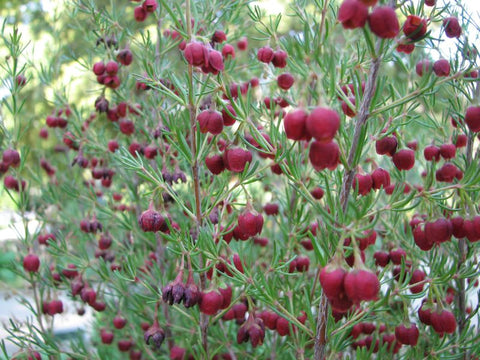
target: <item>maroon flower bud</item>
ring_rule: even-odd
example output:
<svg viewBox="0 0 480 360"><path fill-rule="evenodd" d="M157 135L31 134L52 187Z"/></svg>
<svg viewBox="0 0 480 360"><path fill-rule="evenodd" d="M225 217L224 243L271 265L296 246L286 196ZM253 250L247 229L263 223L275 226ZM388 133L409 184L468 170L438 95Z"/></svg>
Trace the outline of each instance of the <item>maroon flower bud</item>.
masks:
<svg viewBox="0 0 480 360"><path fill-rule="evenodd" d="M12 167L17 167L20 163L20 155L17 150L11 149L7 149L3 152L2 161L7 167L11 166Z"/></svg>
<svg viewBox="0 0 480 360"><path fill-rule="evenodd" d="M118 64L114 61L110 61L106 64L105 68L105 72L109 75L113 75L112 76L117 74L118 70Z"/></svg>
<svg viewBox="0 0 480 360"><path fill-rule="evenodd" d="M48 129L44 128L42 128L41 130L40 128L39 136L44 139L47 139L48 137Z"/></svg>
<svg viewBox="0 0 480 360"><path fill-rule="evenodd" d="M430 242L436 243L440 243L448 241L451 239L452 231L452 225L450 221L446 219L442 218L433 222L429 222L425 223L425 238Z"/></svg>
<svg viewBox="0 0 480 360"><path fill-rule="evenodd" d="M171 300L169 301L173 301L174 304L178 304L182 302L184 300L185 286L181 281L181 278L177 278L177 280L172 283L171 296Z"/></svg>
<svg viewBox="0 0 480 360"><path fill-rule="evenodd" d="M313 198L315 198L317 200L321 200L323 198L324 194L324 190L320 187L316 187L310 192Z"/></svg>
<svg viewBox="0 0 480 360"><path fill-rule="evenodd" d="M215 315L220 308L223 303L223 296L218 292L214 290L206 293L202 293L199 303L199 307L201 312L208 315Z"/></svg>
<svg viewBox="0 0 480 360"><path fill-rule="evenodd" d="M415 44L405 44L399 43L396 49L398 52L402 52L406 54L408 54L412 53L415 49Z"/></svg>
<svg viewBox="0 0 480 360"><path fill-rule="evenodd" d="M148 13L152 13L157 9L158 5L156 1L157 0L145 0L142 5L143 9Z"/></svg>
<svg viewBox="0 0 480 360"><path fill-rule="evenodd" d="M446 160L448 160L454 158L456 155L456 146L453 144L442 144L440 147L440 155Z"/></svg>
<svg viewBox="0 0 480 360"><path fill-rule="evenodd" d="M418 339L419 335L419 331L416 325L415 324L411 324L409 328L405 327L403 324L398 326L395 329L395 336L398 342L405 345L416 346Z"/></svg>
<svg viewBox="0 0 480 360"><path fill-rule="evenodd" d="M467 109L465 117L465 121L467 125L472 132L479 132L480 130L480 106L471 106L467 108Z"/></svg>
<svg viewBox="0 0 480 360"><path fill-rule="evenodd" d="M105 66L103 62L101 60L100 62L96 62L93 67L93 71L95 75L99 76L103 74L105 71Z"/></svg>
<svg viewBox="0 0 480 360"><path fill-rule="evenodd" d="M387 266L390 260L390 257L389 253L382 251L378 251L374 253L375 264L378 266L385 267Z"/></svg>
<svg viewBox="0 0 480 360"><path fill-rule="evenodd" d="M320 171L325 169L334 170L338 166L340 155L340 151L338 145L333 141L327 142L313 141L310 147L309 158L311 163L315 170Z"/></svg>
<svg viewBox="0 0 480 360"><path fill-rule="evenodd" d="M88 163L88 159L86 159L81 153L75 157L72 162L72 166L76 164L82 168L87 168L89 161Z"/></svg>
<svg viewBox="0 0 480 360"><path fill-rule="evenodd" d="M287 138L293 140L303 140L307 137L306 131L307 133L306 126L306 122L308 115L303 109L297 109L292 112L287 114L284 118L283 122Z"/></svg>
<svg viewBox="0 0 480 360"><path fill-rule="evenodd" d="M368 15L368 9L366 5L360 1L356 0L344 0L339 9L338 16L338 21L342 23L342 26L346 29L352 29L364 27L366 23Z"/></svg>
<svg viewBox="0 0 480 360"><path fill-rule="evenodd" d="M113 320L113 324L116 329L120 329L124 328L127 322L127 320L121 316L120 315L116 315Z"/></svg>
<svg viewBox="0 0 480 360"><path fill-rule="evenodd" d="M195 66L201 66L208 63L208 52L206 48L202 43L196 42L191 42L186 45L184 52L184 55L188 63Z"/></svg>
<svg viewBox="0 0 480 360"><path fill-rule="evenodd" d="M263 226L264 220L262 215L255 212L247 211L239 215L238 220L238 225L239 231L247 237L251 237L261 233Z"/></svg>
<svg viewBox="0 0 480 360"><path fill-rule="evenodd" d="M254 348L258 346L263 344L263 342L265 335L265 327L262 319L258 317L254 317L254 315L250 314L248 319L239 329L237 335L237 343L240 344L249 340Z"/></svg>
<svg viewBox="0 0 480 360"><path fill-rule="evenodd" d="M370 174L363 175L357 173L352 184L352 189L357 190L359 195L366 195L371 191L373 184L372 178Z"/></svg>
<svg viewBox="0 0 480 360"><path fill-rule="evenodd" d="M367 301L374 300L377 298L380 288L380 284L377 275L367 270L358 270L356 269L346 274L344 282L345 291L351 301L358 303L363 300Z"/></svg>
<svg viewBox="0 0 480 360"><path fill-rule="evenodd" d="M114 89L118 88L120 85L120 79L115 75L111 76L108 76L104 78L103 84L109 88Z"/></svg>
<svg viewBox="0 0 480 360"><path fill-rule="evenodd" d="M19 192L21 190L19 189L24 190L26 185L26 184L24 180L21 180L21 181L14 178L13 176L9 175L4 178L4 184L5 188Z"/></svg>
<svg viewBox="0 0 480 360"><path fill-rule="evenodd" d="M246 164L252 162L252 155L249 151L239 148L231 148L225 150L223 157L223 161L225 165L225 168L232 172L239 173L244 171Z"/></svg>
<svg viewBox="0 0 480 360"><path fill-rule="evenodd" d="M295 259L296 261L296 270L299 272L307 272L309 268L310 262L309 258L305 256L299 256Z"/></svg>
<svg viewBox="0 0 480 360"><path fill-rule="evenodd" d="M222 116L219 112L211 110L205 110L200 113L197 117L199 124L200 128L200 132L205 133L209 132L214 135L217 135L221 133L223 129L224 123Z"/></svg>
<svg viewBox="0 0 480 360"><path fill-rule="evenodd" d="M229 307L231 303L232 295L232 288L229 286L226 287L228 288L220 288L218 289L223 298L222 305L221 303L220 309L225 309ZM237 256L239 255L237 254L236 254Z"/></svg>
<svg viewBox="0 0 480 360"><path fill-rule="evenodd" d="M446 36L450 38L459 38L462 32L462 29L456 17L448 17L444 19L443 24L443 28L444 26Z"/></svg>
<svg viewBox="0 0 480 360"><path fill-rule="evenodd" d="M122 133L126 135L132 135L135 131L135 126L133 122L127 119L122 119L119 123L119 128Z"/></svg>
<svg viewBox="0 0 480 360"><path fill-rule="evenodd" d="M454 179L460 177L458 176L463 177L463 174L460 175L461 172L454 164L450 163L445 163L441 168L436 171L436 180L438 181L451 183Z"/></svg>
<svg viewBox="0 0 480 360"><path fill-rule="evenodd" d="M117 141L115 140L110 140L108 143L108 148L110 152L114 152L119 149L119 145Z"/></svg>
<svg viewBox="0 0 480 360"><path fill-rule="evenodd" d="M124 340L119 340L117 344L118 349L122 352L128 352L131 348L133 346L133 342L130 340L122 339Z"/></svg>
<svg viewBox="0 0 480 360"><path fill-rule="evenodd" d="M99 113L106 112L107 112L109 108L109 103L107 99L103 96L99 96L95 101L95 107L96 111L101 112Z"/></svg>
<svg viewBox="0 0 480 360"><path fill-rule="evenodd" d="M237 42L237 46L239 50L244 51L247 49L248 45L248 39L245 37L244 37Z"/></svg>
<svg viewBox="0 0 480 360"><path fill-rule="evenodd" d="M162 288L162 300L170 305L173 305L173 294L172 296L173 283L169 283L169 284Z"/></svg>
<svg viewBox="0 0 480 360"><path fill-rule="evenodd" d="M394 154L392 158L394 165L400 170L408 170L412 169L415 163L415 154L413 150L409 149L402 149Z"/></svg>
<svg viewBox="0 0 480 360"><path fill-rule="evenodd" d="M88 286L84 286L86 287L83 287L80 293L80 296L83 302L87 303L92 306L95 304L97 295L95 290Z"/></svg>
<svg viewBox="0 0 480 360"><path fill-rule="evenodd" d="M236 121L235 117L237 116L237 115L232 105L228 104L222 110L222 117L224 126L229 126L233 125Z"/></svg>
<svg viewBox="0 0 480 360"><path fill-rule="evenodd" d="M317 140L321 142L330 142L334 137L339 128L340 124L340 118L337 112L329 108L317 107L309 115L306 120L306 128L309 134Z"/></svg>
<svg viewBox="0 0 480 360"><path fill-rule="evenodd" d="M275 67L279 68L283 68L286 67L287 63L287 59L288 57L287 53L281 50L277 50L279 51L275 51L273 56L272 63Z"/></svg>
<svg viewBox="0 0 480 360"><path fill-rule="evenodd" d="M159 213L153 210L153 205L151 205L148 210L144 211L140 216L138 221L141 228L144 232L152 232L165 231L169 228L166 225L165 218Z"/></svg>
<svg viewBox="0 0 480 360"><path fill-rule="evenodd" d="M441 59L439 60L438 60L434 63L433 68L434 73L438 76L441 77L449 76L450 74L450 65L447 59Z"/></svg>
<svg viewBox="0 0 480 360"><path fill-rule="evenodd" d="M68 264L67 267L68 268L62 269L62 274L69 279L72 279L78 276L79 273L78 272L75 265L73 264Z"/></svg>
<svg viewBox="0 0 480 360"><path fill-rule="evenodd" d="M156 318L153 324L144 334L144 339L147 345L153 345L154 349L159 349L161 346L165 338L165 334L164 330L160 327L157 319Z"/></svg>
<svg viewBox="0 0 480 360"><path fill-rule="evenodd" d="M48 305L47 314L51 316L54 316L55 314L59 314L63 313L63 302L60 300L52 300Z"/></svg>
<svg viewBox="0 0 480 360"><path fill-rule="evenodd" d="M34 273L38 272L40 266L40 262L39 258L36 254L30 253L28 255L24 257L23 262L23 267L26 272L29 272Z"/></svg>
<svg viewBox="0 0 480 360"><path fill-rule="evenodd" d="M77 276L71 283L71 290L72 296L76 297L75 296L80 294L85 285L83 281L81 276Z"/></svg>
<svg viewBox="0 0 480 360"><path fill-rule="evenodd" d="M271 330L276 330L276 324L277 320L279 317L277 314L271 311L263 311L257 316L263 320L265 326Z"/></svg>
<svg viewBox="0 0 480 360"><path fill-rule="evenodd" d="M277 83L280 88L284 90L287 90L293 85L294 81L295 81L293 76L289 73L283 73L277 77Z"/></svg>
<svg viewBox="0 0 480 360"><path fill-rule="evenodd" d="M456 238L460 239L466 236L466 232L464 226L464 220L462 217L458 216L451 219L452 229L452 233Z"/></svg>
<svg viewBox="0 0 480 360"><path fill-rule="evenodd" d="M377 140L375 145L377 154L382 155L387 155L392 156L395 154L397 147L398 142L396 137L394 136L388 136Z"/></svg>
<svg viewBox="0 0 480 360"><path fill-rule="evenodd" d="M464 220L463 227L465 234L465 235L470 242L475 242L480 240L480 231L478 231L480 223L480 217L476 216L473 219L469 220Z"/></svg>
<svg viewBox="0 0 480 360"><path fill-rule="evenodd" d="M114 337L114 333L106 330L105 329L101 329L100 333L101 341L104 344L111 344L113 341Z"/></svg>
<svg viewBox="0 0 480 360"><path fill-rule="evenodd" d="M461 148L466 146L467 144L468 138L466 134L458 134L458 135L455 142L455 147L457 148Z"/></svg>
<svg viewBox="0 0 480 360"><path fill-rule="evenodd" d="M396 265L400 265L402 261L403 258L405 262L406 255L406 251L401 248L397 248L390 251L389 256L392 263Z"/></svg>
<svg viewBox="0 0 480 360"><path fill-rule="evenodd" d="M48 247L48 240L50 240L53 242L57 241L56 240L56 238L54 234L48 233L46 234L42 234L38 236L38 239L37 239L40 245L47 245Z"/></svg>
<svg viewBox="0 0 480 360"><path fill-rule="evenodd" d="M413 231L413 239L417 245L421 250L426 251L430 250L433 246L434 242L432 238L427 238L425 235L425 231L419 226L417 226Z"/></svg>
<svg viewBox="0 0 480 360"><path fill-rule="evenodd" d="M426 59L425 59L421 61L419 61L416 65L416 71L417 75L422 76L424 75L422 74L429 73L432 69L432 67L430 61Z"/></svg>
<svg viewBox="0 0 480 360"><path fill-rule="evenodd" d="M129 360L141 360L142 356L142 351L140 350L131 350L129 354Z"/></svg>
<svg viewBox="0 0 480 360"><path fill-rule="evenodd" d="M290 330L289 321L286 319L282 317L278 317L276 321L276 329L277 331L280 336L286 336L290 334Z"/></svg>
<svg viewBox="0 0 480 360"><path fill-rule="evenodd" d="M368 18L368 22L371 30L374 34L381 38L387 39L396 37L399 32L400 28L397 16L394 9L388 6L380 6L373 9Z"/></svg>
<svg viewBox="0 0 480 360"><path fill-rule="evenodd" d="M427 161L433 161L431 160L438 161L440 160L440 148L434 145L430 145L424 148L424 156Z"/></svg>
<svg viewBox="0 0 480 360"><path fill-rule="evenodd" d="M406 37L412 40L418 40L422 38L426 34L427 30L427 24L426 20L419 17L415 15L409 15L406 20L403 27L403 31Z"/></svg>
<svg viewBox="0 0 480 360"><path fill-rule="evenodd" d="M122 65L127 66L131 64L133 60L133 55L130 49L121 49L116 58Z"/></svg>
<svg viewBox="0 0 480 360"><path fill-rule="evenodd" d="M328 264L321 270L319 278L323 291L328 299L332 299L337 297L344 292L344 279L347 272L336 264L331 263Z"/></svg>
<svg viewBox="0 0 480 360"><path fill-rule="evenodd" d="M226 36L225 32L224 32L220 30L216 30L212 36L212 42L219 43L221 43L227 40L227 36Z"/></svg>
<svg viewBox="0 0 480 360"><path fill-rule="evenodd" d="M424 284L423 281L424 281L426 277L425 273L421 270L420 269L416 269L412 274L411 280L410 280L409 284L413 285L410 289L410 290L414 295L423 291Z"/></svg>
<svg viewBox="0 0 480 360"><path fill-rule="evenodd" d="M233 60L235 57L235 50L233 46L229 44L225 44L222 49L222 55L224 59L232 58Z"/></svg>
<svg viewBox="0 0 480 360"><path fill-rule="evenodd" d="M210 50L208 53L208 65L216 71L218 72L224 70L224 66L222 54L218 51L214 50Z"/></svg>
<svg viewBox="0 0 480 360"><path fill-rule="evenodd" d="M266 46L268 47L263 47L258 50L257 55L257 59L262 62L265 63L270 63L273 59L274 55L274 51L270 47Z"/></svg>
<svg viewBox="0 0 480 360"><path fill-rule="evenodd" d="M442 311L436 310L438 311L432 311L430 317L431 322L432 326L437 333L442 335L445 333L451 334L455 332L456 328L456 321L455 317L451 311L445 310L440 310Z"/></svg>
<svg viewBox="0 0 480 360"><path fill-rule="evenodd" d="M26 85L27 79L25 75L23 74L18 74L16 78L16 82L19 87L22 87Z"/></svg>
<svg viewBox="0 0 480 360"><path fill-rule="evenodd" d="M271 215L269 216L277 215L279 211L279 204L269 203L264 205L263 209L266 215Z"/></svg>
<svg viewBox="0 0 480 360"><path fill-rule="evenodd" d="M178 347L179 346L173 346L170 350L170 359L173 360L185 360L186 356L186 349Z"/></svg>
<svg viewBox="0 0 480 360"><path fill-rule="evenodd" d="M373 171L371 175L373 184L373 189L378 190L383 186L384 188L390 185L390 174L385 170L381 168L378 168Z"/></svg>
<svg viewBox="0 0 480 360"><path fill-rule="evenodd" d="M180 271L177 276L175 280L167 285L162 289L162 298L164 302L170 305L174 303L178 304L184 300L185 286L182 282L183 272L184 271Z"/></svg>
<svg viewBox="0 0 480 360"><path fill-rule="evenodd" d="M223 161L223 157L220 155L212 155L214 156L206 157L205 162L206 165L209 170L212 174L217 175L219 174L225 170L225 166Z"/></svg>
<svg viewBox="0 0 480 360"><path fill-rule="evenodd" d="M356 116L355 99L354 97L349 97L349 101L353 106L347 104L347 102L343 101L342 101L341 105L343 113L347 116L352 117Z"/></svg>
<svg viewBox="0 0 480 360"><path fill-rule="evenodd" d="M187 281L187 285L184 290L184 306L187 308L191 307L199 303L201 297L201 293L197 285L193 282L193 278L192 280Z"/></svg>
<svg viewBox="0 0 480 360"><path fill-rule="evenodd" d="M156 146L152 145L148 145L143 149L143 153L146 158L149 159L154 159L158 154L158 150Z"/></svg>

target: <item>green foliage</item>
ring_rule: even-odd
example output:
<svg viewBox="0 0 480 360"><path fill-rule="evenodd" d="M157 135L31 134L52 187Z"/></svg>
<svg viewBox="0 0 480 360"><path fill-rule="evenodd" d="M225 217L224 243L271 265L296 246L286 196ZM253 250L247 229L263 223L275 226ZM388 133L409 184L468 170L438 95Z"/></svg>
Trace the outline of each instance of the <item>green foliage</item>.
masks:
<svg viewBox="0 0 480 360"><path fill-rule="evenodd" d="M126 355L117 348L118 340L132 341L132 351L141 351L145 358L167 358L175 345L197 358L213 358L228 353L246 359L277 357L283 359L320 358L322 325L325 333L325 358L380 359L394 356L383 335L394 334L397 324L416 322L421 334L417 346L403 346L399 351L402 358L461 358L478 353L478 307L465 314L475 292L478 244L463 238L441 243L425 253L415 244L409 221L424 214L423 223L458 216L469 220L477 216L480 180L476 136L462 121L453 129L450 118L464 119L466 106L478 103L478 80L464 75L479 69L472 36L466 35L455 41L457 48L450 60L452 74L440 78L430 71L420 78L415 72L416 63L441 51L444 34L428 33L410 56L395 50L402 35L393 40L377 38L369 27L346 31L338 21L338 2L326 0L293 0L282 14L268 15L261 5L247 0L158 1L158 8L141 23L134 20L134 8L142 3L79 0L67 3L52 1L52 10L43 9L45 2L25 2L23 7L7 2L0 12L5 18L2 29L2 88L8 92L2 99L0 149L17 148L22 162L5 173L27 181L25 190L1 189L1 195L11 200L25 225L17 254L5 253L0 264L12 264L13 272L33 288L34 300L19 299L34 316L23 325L11 320L8 340L19 346L18 357L35 350L56 359L124 359ZM341 150L336 168L318 171L312 166L309 141L291 141L284 130L285 114L301 108L308 112L319 106L333 109L342 116L335 140ZM362 303L341 314L327 306L318 275L324 267L338 260L348 272L363 266L376 272L382 286L377 300ZM191 278L203 293L232 286L232 302L212 316L180 304L170 305L161 298L178 274ZM55 335L52 316L42 313L43 304L65 294L76 309L88 308L94 315L93 331L76 336L69 344ZM236 342L242 322L221 319L240 302L249 308L244 320L269 310L288 322L288 336L267 328L262 345ZM214 75L192 65L180 49L194 40L221 51L224 44L211 44L212 34L221 29L235 50L235 58L223 58L225 69ZM464 176L447 184L434 176L445 162L427 162L421 154L426 145L452 143L460 133L468 136L468 147L458 149L452 162ZM430 18L429 29L439 28L446 15L458 10L466 26L476 26L460 4L432 7L399 2L397 13L402 23L409 14ZM442 337L417 319L420 301L454 311L459 329ZM399 151L416 139L415 167L409 171L397 170L389 156L376 154L376 141L387 135L397 137ZM122 49L132 50L133 63L118 69L119 86L112 89L98 82L92 70L95 63L114 61ZM279 205L279 215L263 217L262 233L241 242L237 219L246 212L261 213L266 202ZM213 176L205 159L220 154L225 164L229 150L240 148L253 156L242 171L227 170ZM216 136L202 131L196 116L205 110L226 111L236 122ZM379 167L389 170L394 186L362 195L354 174L369 174ZM286 69L257 61L257 49L266 46L288 53ZM374 252L404 248L408 258L382 268L375 264ZM157 320L166 335L160 350L146 343L141 322L154 327ZM380 346L364 346L350 334L361 323L375 323L376 329L367 340ZM147 208L165 220L163 231L145 232ZM39 255L41 263L39 273L22 270L22 259L29 251ZM87 301L84 294L72 295L72 287L79 281L95 290L96 301ZM412 292L412 271L421 269L428 275L422 291ZM48 127L48 140L37 136L49 117L64 119L67 127ZM277 76L287 71L296 79L292 89L282 91L277 85ZM101 328L114 331L114 345L100 343ZM26 212L32 211L42 226L31 233ZM112 319L119 314L128 321L125 329L113 329ZM360 251L363 239L374 231L375 243ZM356 109L354 118L342 114L342 102ZM39 235L54 234L47 246L39 244ZM112 239L111 247L101 248L102 236ZM132 135L125 132L126 120L136 127ZM319 186L325 195L319 200L312 191ZM456 301L451 305L446 298L453 288ZM308 269L300 269L298 261L308 258ZM26 85L18 84L17 75L26 75ZM119 150L110 151L111 141L118 141ZM237 43L249 39L246 51ZM0 267L0 278L11 276ZM54 167L47 175L45 161ZM79 274L69 278L73 266ZM86 232L89 225L102 229ZM351 267L344 261L356 259ZM350 94L342 89L351 84ZM147 156L155 148L157 156Z"/></svg>

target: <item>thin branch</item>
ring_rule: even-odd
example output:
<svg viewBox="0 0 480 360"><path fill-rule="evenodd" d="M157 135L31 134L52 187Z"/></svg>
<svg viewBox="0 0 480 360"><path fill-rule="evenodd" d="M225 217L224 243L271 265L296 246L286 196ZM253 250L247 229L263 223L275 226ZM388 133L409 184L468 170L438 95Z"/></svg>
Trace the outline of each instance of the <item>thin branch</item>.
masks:
<svg viewBox="0 0 480 360"><path fill-rule="evenodd" d="M188 106L190 121L190 135L191 139L190 143L193 162L192 167L193 182L195 198L196 230L196 235L198 236L202 222L201 201L199 174L198 156L197 152L196 133L196 112L193 76L193 67L190 63L188 66L189 92L188 97ZM207 315L200 313L200 323L202 346L206 357L208 360L208 323L209 319ZM186 0L186 21L188 41L192 41L191 5L191 0ZM206 287L206 275L204 271L200 275L200 288L202 292ZM200 255L200 267L204 268L204 262L203 255Z"/></svg>
<svg viewBox="0 0 480 360"><path fill-rule="evenodd" d="M370 115L369 111L375 90L379 70L381 61L381 56L379 55L373 59L362 100L354 131L352 143L349 151L347 163L343 178L340 196L340 201L343 213L345 213L347 209L350 192L356 171L355 156L357 152L361 133L363 126ZM324 360L327 341L328 304L325 294L322 291L321 300L318 309L315 340L314 351L314 360ZM377 54L378 54L382 40L377 40Z"/></svg>

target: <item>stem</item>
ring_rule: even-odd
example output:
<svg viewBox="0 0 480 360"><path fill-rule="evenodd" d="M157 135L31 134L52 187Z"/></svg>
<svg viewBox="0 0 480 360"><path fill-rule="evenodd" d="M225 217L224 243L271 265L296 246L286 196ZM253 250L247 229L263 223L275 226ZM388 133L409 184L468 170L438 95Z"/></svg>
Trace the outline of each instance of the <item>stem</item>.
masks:
<svg viewBox="0 0 480 360"><path fill-rule="evenodd" d="M379 56L373 60L369 76L366 83L364 95L355 127L353 140L350 148L347 163L347 168L343 178L342 189L340 195L340 200L343 212L346 213L350 191L356 171L356 164L354 164L355 156L358 150L358 144L363 126L370 115L369 110L374 93L378 72L380 66L381 58Z"/></svg>
<svg viewBox="0 0 480 360"><path fill-rule="evenodd" d="M318 309L316 330L314 350L314 360L324 360L325 356L326 337L328 316L328 301L323 291L322 293Z"/></svg>
<svg viewBox="0 0 480 360"><path fill-rule="evenodd" d="M197 236L198 236L202 222L201 200L199 174L196 135L196 113L194 87L193 74L193 67L190 63L188 66L188 76L189 86L188 107L190 119L191 139L190 143L193 162L192 167L193 182L195 198L195 210L196 220L195 218L196 232ZM206 358L208 359L208 316L202 313L200 315L200 324L202 345ZM191 10L191 4L190 0L186 0L186 16L188 41L191 41L192 37ZM203 291L206 287L206 275L203 271L200 275L200 290ZM203 253L200 256L200 268L204 267Z"/></svg>
<svg viewBox="0 0 480 360"><path fill-rule="evenodd" d="M37 289L36 284L36 280L32 280L32 287L34 298L35 303L37 311L36 312L37 321L38 321L42 334L47 334L47 332L43 324L42 317L42 306L38 297Z"/></svg>
<svg viewBox="0 0 480 360"><path fill-rule="evenodd" d="M379 56L373 59L366 85L365 90L354 130L354 137L349 152L346 169L343 178L340 196L340 202L344 213L346 212L351 188L356 171L355 156L358 150L358 146L361 133L363 126L370 115L369 110L373 97L381 61L381 57ZM316 332L314 350L314 359L321 360L325 357L325 350L327 339L328 303L327 299L323 291L321 297L318 309ZM377 48L378 50L381 42L377 41Z"/></svg>
<svg viewBox="0 0 480 360"><path fill-rule="evenodd" d="M320 39L322 42L323 43L322 39L321 39L325 22L326 15L328 7L329 0L325 0L325 1L321 14L321 20L319 28L318 35Z"/></svg>

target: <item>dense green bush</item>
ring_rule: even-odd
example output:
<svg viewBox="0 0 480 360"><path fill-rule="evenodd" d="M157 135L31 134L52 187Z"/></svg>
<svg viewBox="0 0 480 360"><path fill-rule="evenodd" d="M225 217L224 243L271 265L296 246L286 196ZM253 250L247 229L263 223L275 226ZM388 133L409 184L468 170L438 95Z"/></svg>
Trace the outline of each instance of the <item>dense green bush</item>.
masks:
<svg viewBox="0 0 480 360"><path fill-rule="evenodd" d="M27 17L42 10L32 1L23 13L7 12L2 30L3 87L9 91L1 105L3 195L8 197L27 225L26 212L33 212L42 225L34 234L25 226L12 267L32 288L34 301L26 305L35 317L22 324L13 321L8 325L9 339L20 347L14 358L89 359L161 358L230 359L441 358L474 359L479 352L477 297L480 174L477 133L480 129L477 40L478 27L460 3L442 6L434 1L405 2L366 0L293 0L285 9L285 15L266 15L262 8L246 0L96 2L80 0L54 7L42 20ZM87 335L65 341L54 332L54 319L68 312L84 313L93 313L94 323ZM15 22L22 20L38 28L38 39L27 42ZM28 56L44 35L53 44L45 58Z"/></svg>

